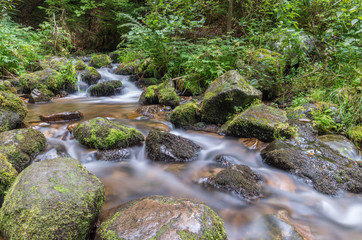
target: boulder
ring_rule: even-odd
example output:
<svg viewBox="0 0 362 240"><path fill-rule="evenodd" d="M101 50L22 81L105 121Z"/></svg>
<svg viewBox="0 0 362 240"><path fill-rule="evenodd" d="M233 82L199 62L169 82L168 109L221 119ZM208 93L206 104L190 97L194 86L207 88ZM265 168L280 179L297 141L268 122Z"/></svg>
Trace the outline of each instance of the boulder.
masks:
<svg viewBox="0 0 362 240"><path fill-rule="evenodd" d="M46 139L44 135L40 131L33 129L18 129L9 131L0 133L0 152L6 156L8 160L19 173L28 166L30 165L32 160L42 151L43 151L46 145Z"/></svg>
<svg viewBox="0 0 362 240"><path fill-rule="evenodd" d="M218 173L215 177L211 177L208 179L208 183L217 188L226 191L230 191L234 194L241 198L248 200L256 199L262 196L261 177L253 172L248 166L242 165L236 165L227 168Z"/></svg>
<svg viewBox="0 0 362 240"><path fill-rule="evenodd" d="M190 127L197 123L201 121L200 111L198 105L195 103L187 103L185 104L177 107L173 110L169 116L169 118L170 122L174 124L177 127Z"/></svg>
<svg viewBox="0 0 362 240"><path fill-rule="evenodd" d="M59 71L66 67L69 62L67 58L55 56L51 56L53 57L50 57L40 61L40 65L42 69L48 69L46 68L55 69L53 70Z"/></svg>
<svg viewBox="0 0 362 240"><path fill-rule="evenodd" d="M117 62L121 55L121 51L120 50L116 50L116 51L111 52L107 55L110 57L112 61Z"/></svg>
<svg viewBox="0 0 362 240"><path fill-rule="evenodd" d="M3 202L4 197L7 191L15 180L15 179L18 174L14 167L9 163L5 155L4 155L0 153L0 207Z"/></svg>
<svg viewBox="0 0 362 240"><path fill-rule="evenodd" d="M137 130L133 128L130 128L116 122L102 118L96 118L79 124L74 128L73 133L76 139L82 144L88 147L103 150L107 150L120 148L124 148L141 143L144 139L143 135Z"/></svg>
<svg viewBox="0 0 362 240"><path fill-rule="evenodd" d="M27 114L27 109L23 101L17 96L9 92L1 92L0 90L0 107L1 105L0 112L0 132L1 132L13 129L19 127L23 122Z"/></svg>
<svg viewBox="0 0 362 240"><path fill-rule="evenodd" d="M152 85L146 88L143 92L140 97L139 103L143 105L161 104L162 105L169 106L173 108L179 105L180 101L180 97L177 94L175 90L169 82L166 82L159 85Z"/></svg>
<svg viewBox="0 0 362 240"><path fill-rule="evenodd" d="M362 125L358 125L353 127L352 128L349 133L349 134L351 138L356 144L359 148L361 151L362 149Z"/></svg>
<svg viewBox="0 0 362 240"><path fill-rule="evenodd" d="M117 80L112 80L114 81L101 82L91 87L88 91L92 97L93 96L99 97L102 96L111 96L121 92L122 86L122 82Z"/></svg>
<svg viewBox="0 0 362 240"><path fill-rule="evenodd" d="M92 57L89 62L89 65L93 67L98 68L105 66L107 66L111 64L111 59L108 55L104 54L100 54Z"/></svg>
<svg viewBox="0 0 362 240"><path fill-rule="evenodd" d="M273 141L277 137L291 137L292 131L289 125L285 112L279 109L264 105L265 104L256 104L258 105L253 105L245 111L237 115L222 126L222 131L227 135L239 137L256 138L262 141L269 142Z"/></svg>
<svg viewBox="0 0 362 240"><path fill-rule="evenodd" d="M77 60L76 65L75 63L75 68L77 71L81 71L86 69L87 67L87 65L81 60Z"/></svg>
<svg viewBox="0 0 362 240"><path fill-rule="evenodd" d="M97 83L101 78L101 74L93 67L87 67L82 74L82 81L83 81L89 85L92 85Z"/></svg>
<svg viewBox="0 0 362 240"><path fill-rule="evenodd" d="M175 135L170 133L156 130L151 130L146 139L146 150L149 158L154 161L173 162L185 162L192 161L196 159L201 148L201 147L190 140Z"/></svg>
<svg viewBox="0 0 362 240"><path fill-rule="evenodd" d="M47 91L41 91L37 89L33 89L31 93L29 99L29 103L34 103L32 104L39 103L44 103L49 102L51 101L51 97L45 92Z"/></svg>
<svg viewBox="0 0 362 240"><path fill-rule="evenodd" d="M157 85L152 85L148 87L142 92L142 93L140 97L139 103L142 105L148 105L157 104L159 103L157 95L157 89L158 89Z"/></svg>
<svg viewBox="0 0 362 240"><path fill-rule="evenodd" d="M142 199L140 199L129 202L120 207L118 211L106 221L102 223L98 231L99 238L102 240L121 239L160 239L164 240L169 239L211 239L226 240L227 238L224 227L223 221L214 211L204 204L189 200L158 196L152 196Z"/></svg>
<svg viewBox="0 0 362 240"><path fill-rule="evenodd" d="M40 118L42 121L51 123L56 122L62 122L73 121L77 121L81 120L84 116L81 112L77 111L78 112L65 112L57 113L49 115L41 115Z"/></svg>
<svg viewBox="0 0 362 240"><path fill-rule="evenodd" d="M8 91L14 94L18 93L17 92L17 89L14 87L12 83L13 83L17 80L3 80L5 81L0 80L0 91Z"/></svg>
<svg viewBox="0 0 362 240"><path fill-rule="evenodd" d="M262 99L262 93L258 90L253 87L244 80L242 76L233 70L226 73L211 83L210 87L209 87L205 93L204 99L201 106L201 111L202 121L208 123L225 123L229 114L233 114L235 111L234 107L238 107L239 106L244 107L249 104L258 99Z"/></svg>
<svg viewBox="0 0 362 240"><path fill-rule="evenodd" d="M102 182L81 165L79 161L71 158L58 158L34 163L23 171L16 179L13 185L10 189L5 199L3 206L0 211L0 231L4 239L37 239L41 240L60 239L87 239L98 218L104 199L104 188Z"/></svg>
<svg viewBox="0 0 362 240"><path fill-rule="evenodd" d="M128 63L123 63L119 65L115 71L115 74L122 75L137 75L140 71L140 64L138 60L135 60L135 61Z"/></svg>

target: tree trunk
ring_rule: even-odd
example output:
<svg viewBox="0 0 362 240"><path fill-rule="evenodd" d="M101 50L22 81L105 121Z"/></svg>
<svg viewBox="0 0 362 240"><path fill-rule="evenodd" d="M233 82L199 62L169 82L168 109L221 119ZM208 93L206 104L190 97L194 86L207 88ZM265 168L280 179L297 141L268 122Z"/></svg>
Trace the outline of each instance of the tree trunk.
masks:
<svg viewBox="0 0 362 240"><path fill-rule="evenodd" d="M232 30L232 25L233 9L233 0L228 0L229 2L229 4L227 16L227 33L230 33Z"/></svg>

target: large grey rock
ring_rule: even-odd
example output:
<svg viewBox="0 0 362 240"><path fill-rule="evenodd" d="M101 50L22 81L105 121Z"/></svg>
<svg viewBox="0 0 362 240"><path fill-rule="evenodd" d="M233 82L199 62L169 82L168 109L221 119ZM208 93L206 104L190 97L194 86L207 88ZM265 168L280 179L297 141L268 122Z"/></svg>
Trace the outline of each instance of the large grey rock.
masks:
<svg viewBox="0 0 362 240"><path fill-rule="evenodd" d="M234 107L244 107L252 102L257 99L262 99L262 93L256 89L246 82L240 74L233 70L226 73L211 83L210 87L209 87L205 93L205 96L201 106L201 111L202 121L209 123L225 123L229 114L233 114L235 110Z"/></svg>
<svg viewBox="0 0 362 240"><path fill-rule="evenodd" d="M102 183L92 174L82 166L78 160L67 158L58 158L34 163L23 171L16 179L13 185L10 189L5 199L4 204L0 211L0 231L4 239L37 239L41 240L62 239L87 239L98 218L104 199L104 188Z"/></svg>

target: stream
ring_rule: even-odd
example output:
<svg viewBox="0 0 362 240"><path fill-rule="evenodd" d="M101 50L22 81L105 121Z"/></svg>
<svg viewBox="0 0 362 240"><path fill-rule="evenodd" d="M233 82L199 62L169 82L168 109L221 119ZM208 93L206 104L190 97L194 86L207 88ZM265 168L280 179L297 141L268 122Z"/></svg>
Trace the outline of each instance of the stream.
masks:
<svg viewBox="0 0 362 240"><path fill-rule="evenodd" d="M139 107L138 100L142 92L127 76L116 75L112 73L113 68L102 68L98 70L103 78L99 81L121 80L124 86L120 95L109 97L87 97L87 86L78 79L79 93L55 100L51 103L28 105L29 113L27 119L33 128L40 130L46 136L48 144L45 152L38 156L37 161L61 155L68 156L78 159L85 167L102 181L105 187L106 200L102 210L103 212L131 200L152 195L159 195L189 198L203 202L215 210L224 219L227 234L229 239L271 239L271 230L269 224L262 220L265 214L281 215L285 221L276 221L276 225L288 236L288 232L292 231L290 225L302 232L305 239L324 239L328 240L339 239L362 239L362 200L360 195L345 192L333 197L319 193L299 179L287 173L271 167L263 163L259 152L253 143L244 145L242 139L221 136L213 133L175 129L165 116L148 119L144 118L136 111ZM157 128L163 130L168 130L172 133L191 140L200 145L203 149L197 160L189 163L154 163L148 159L144 145L129 148L130 157L127 161L117 162L97 160L95 156L95 150L88 149L80 144L71 135L67 129L69 123L55 124L47 124L39 121L39 115L48 115L67 111L81 111L84 115L84 121L97 117L105 117L138 129L145 137L151 128ZM223 169L215 163L215 158L219 155L231 155L237 163L247 165L263 177L263 198L254 202L247 202L234 195L203 187L201 183L208 177L215 175Z"/></svg>

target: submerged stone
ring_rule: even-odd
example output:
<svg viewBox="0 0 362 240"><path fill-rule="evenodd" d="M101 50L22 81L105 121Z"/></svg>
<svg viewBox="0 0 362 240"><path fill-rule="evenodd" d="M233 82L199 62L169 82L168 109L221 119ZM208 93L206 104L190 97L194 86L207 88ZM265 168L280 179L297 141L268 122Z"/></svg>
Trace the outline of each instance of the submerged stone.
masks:
<svg viewBox="0 0 362 240"><path fill-rule="evenodd" d="M82 144L88 147L103 150L107 150L121 148L125 148L133 145L138 144L144 140L143 135L136 129L127 127L121 124L102 118L96 118L79 124L74 128L73 133L76 139Z"/></svg>
<svg viewBox="0 0 362 240"><path fill-rule="evenodd" d="M288 122L285 112L279 109L267 106L263 104L259 104L252 106L245 111L237 115L233 118L223 125L222 130L226 135L251 138L256 138L262 141L269 142L273 140L278 137L291 137L292 133L291 129Z"/></svg>
<svg viewBox="0 0 362 240"><path fill-rule="evenodd" d="M6 156L8 160L19 173L28 166L30 165L32 160L42 151L43 151L46 145L46 139L44 135L40 131L33 129L18 129L0 133L0 152Z"/></svg>
<svg viewBox="0 0 362 240"><path fill-rule="evenodd" d="M84 116L81 112L77 111L78 112L65 112L57 113L49 115L41 115L40 118L42 121L51 123L54 122L62 122L73 121L77 121L81 120Z"/></svg>
<svg viewBox="0 0 362 240"><path fill-rule="evenodd" d="M41 240L62 239L87 239L98 218L104 199L104 188L102 183L97 178L81 165L79 161L71 158L58 158L34 163L23 171L16 179L13 185L10 189L5 199L3 206L0 211L0 231L4 239L37 239Z"/></svg>
<svg viewBox="0 0 362 240"><path fill-rule="evenodd" d="M0 112L0 132L2 132L16 128L20 126L23 122L28 112L26 107L23 101L17 96L9 92L4 92L0 91L0 107L1 105Z"/></svg>
<svg viewBox="0 0 362 240"><path fill-rule="evenodd" d="M170 133L156 130L152 130L149 134L146 139L146 150L149 158L154 161L173 162L186 162L195 160L201 147L190 140L175 135Z"/></svg>
<svg viewBox="0 0 362 240"><path fill-rule="evenodd" d="M209 207L201 203L185 199L178 199L169 197L153 196L129 202L120 207L118 211L106 221L102 223L98 231L99 238L102 240L121 239L129 240L134 239L207 239L227 240L223 220Z"/></svg>
<svg viewBox="0 0 362 240"><path fill-rule="evenodd" d="M209 87L205 93L205 96L201 106L202 121L208 123L226 123L228 115L234 113L235 111L234 107L244 107L252 102L257 99L262 99L262 93L256 89L246 82L240 74L233 70L226 73L211 83L210 87Z"/></svg>

